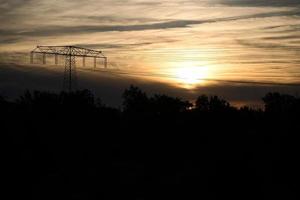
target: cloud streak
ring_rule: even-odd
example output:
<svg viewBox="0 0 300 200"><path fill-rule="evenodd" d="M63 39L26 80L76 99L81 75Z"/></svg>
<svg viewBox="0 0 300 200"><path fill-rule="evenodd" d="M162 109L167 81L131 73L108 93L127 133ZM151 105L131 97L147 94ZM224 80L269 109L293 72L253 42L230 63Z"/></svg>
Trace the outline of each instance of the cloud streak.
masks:
<svg viewBox="0 0 300 200"><path fill-rule="evenodd" d="M250 19L261 18L266 18L282 16L300 16L300 11L296 10L291 11L286 11L265 13L232 17L219 18L203 20L176 20L164 22L146 24L132 25L91 25L69 26L51 26L36 28L33 30L0 30L0 35L4 36L34 36L38 37L45 36L54 36L76 34L90 33L105 32L121 32L136 31L159 30L179 28L186 28L190 27L194 25L198 25L210 23L227 22Z"/></svg>
<svg viewBox="0 0 300 200"><path fill-rule="evenodd" d="M247 7L251 6L256 7L289 7L300 6L300 2L297 0L223 0L219 1L220 4L232 6L242 6Z"/></svg>

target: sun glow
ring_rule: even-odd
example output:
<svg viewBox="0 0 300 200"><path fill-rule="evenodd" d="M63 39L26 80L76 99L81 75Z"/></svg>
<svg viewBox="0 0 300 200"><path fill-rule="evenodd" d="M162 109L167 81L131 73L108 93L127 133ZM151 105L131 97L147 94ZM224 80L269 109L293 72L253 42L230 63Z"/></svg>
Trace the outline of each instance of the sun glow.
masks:
<svg viewBox="0 0 300 200"><path fill-rule="evenodd" d="M204 84L206 79L209 77L209 73L208 68L207 66L202 66L195 62L183 62L177 65L174 69L173 67L172 73L178 85L187 89L192 89L196 87L197 85Z"/></svg>

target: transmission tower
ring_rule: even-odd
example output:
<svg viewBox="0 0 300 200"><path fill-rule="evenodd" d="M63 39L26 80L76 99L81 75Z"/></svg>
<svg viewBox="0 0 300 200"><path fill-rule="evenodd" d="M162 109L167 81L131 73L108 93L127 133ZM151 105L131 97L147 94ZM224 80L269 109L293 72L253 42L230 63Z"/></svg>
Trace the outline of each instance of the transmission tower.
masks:
<svg viewBox="0 0 300 200"><path fill-rule="evenodd" d="M104 61L104 67L107 68L107 57L103 55L102 51L93 50L85 48L73 46L37 46L30 54L30 63L33 64L34 62L34 55L37 54L41 54L42 56L42 60L43 64L46 64L46 55L54 55L55 59L55 64L58 65L58 56L64 56L65 58L65 67L64 74L63 89L64 91L68 91L70 92L77 89L77 85L76 62L76 57L81 57L82 59L82 66L85 67L86 63L86 58L93 58L94 60L94 69L96 69L97 65L97 59L103 59Z"/></svg>

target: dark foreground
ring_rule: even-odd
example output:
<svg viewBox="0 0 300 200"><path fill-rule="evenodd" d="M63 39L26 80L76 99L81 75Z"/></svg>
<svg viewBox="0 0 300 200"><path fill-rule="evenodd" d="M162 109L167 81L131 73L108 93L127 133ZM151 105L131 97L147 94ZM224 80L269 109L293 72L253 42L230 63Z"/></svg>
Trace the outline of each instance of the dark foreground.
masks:
<svg viewBox="0 0 300 200"><path fill-rule="evenodd" d="M89 91L80 91L70 94L55 94L44 92L27 92L13 103L0 98L1 124L1 141L4 148L2 160L5 190L8 195L5 199L117 199L141 199L236 199L299 199L300 173L299 157L300 111L300 99L292 96L275 93L268 94L264 97L265 111L251 109L246 107L239 109L233 108L226 101L216 97L199 96L195 108L188 102L162 95L149 97L137 88L131 87L123 93L124 105L122 110L107 107L93 97Z"/></svg>

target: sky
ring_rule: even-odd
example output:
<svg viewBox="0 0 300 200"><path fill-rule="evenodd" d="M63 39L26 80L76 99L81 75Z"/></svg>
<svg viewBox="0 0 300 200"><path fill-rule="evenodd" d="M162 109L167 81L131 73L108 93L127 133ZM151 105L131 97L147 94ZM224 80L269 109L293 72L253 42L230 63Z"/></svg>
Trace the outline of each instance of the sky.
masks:
<svg viewBox="0 0 300 200"><path fill-rule="evenodd" d="M167 85L174 90L199 93L209 88L222 88L230 84L234 86L242 84L245 89L249 94L249 88L268 87L285 87L294 94L299 94L300 88L300 0L294 0L128 0L0 0L0 63L28 63L28 53L38 45L73 45L102 50L109 59L109 67L114 73L122 71L123 75L127 74L132 75L137 79L147 80ZM7 65L1 64L2 71ZM241 94L230 92L237 97Z"/></svg>

